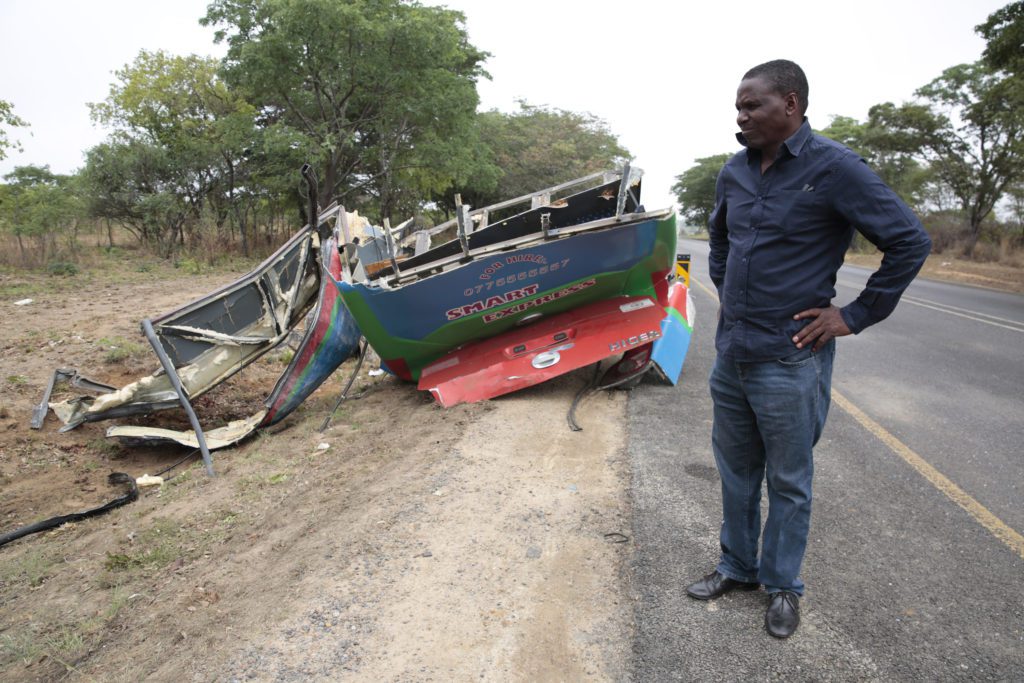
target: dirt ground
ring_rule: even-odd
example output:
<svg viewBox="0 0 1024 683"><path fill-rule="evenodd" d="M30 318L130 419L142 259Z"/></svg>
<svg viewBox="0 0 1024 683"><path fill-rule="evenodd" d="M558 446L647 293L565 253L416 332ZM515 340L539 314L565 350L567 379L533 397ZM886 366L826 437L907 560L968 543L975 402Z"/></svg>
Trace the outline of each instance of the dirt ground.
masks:
<svg viewBox="0 0 1024 683"><path fill-rule="evenodd" d="M196 459L171 471L163 487L143 489L139 500L105 515L18 540L0 549L0 680L241 681L621 680L626 676L632 626L624 570L629 532L622 393L605 393L587 399L576 413L583 432L570 432L565 419L572 397L590 376L580 372L508 397L443 411L412 386L362 370L354 390L364 397L344 403L325 434L317 431L353 367L351 361L283 423L234 449L213 452L216 476L209 479ZM49 517L93 507L121 494L105 482L109 472L157 473L188 452L182 448L125 448L104 438L105 423L86 424L63 435L52 412L38 432L28 422L55 367L74 367L93 379L120 386L157 368L137 325L141 318L160 314L237 277L240 273L185 274L157 264L64 278L4 273L0 283L0 533ZM204 426L213 427L255 412L286 364L276 350L195 404ZM178 409L146 418L177 429L187 427Z"/></svg>
<svg viewBox="0 0 1024 683"><path fill-rule="evenodd" d="M948 253L930 255L919 276L934 280L954 282L1011 292L1024 293L1024 268L998 263L977 262L960 258ZM881 253L861 254L848 253L844 262L865 267L877 267L881 261Z"/></svg>
<svg viewBox="0 0 1024 683"><path fill-rule="evenodd" d="M585 431L571 433L564 418L574 395L590 376L584 371L496 400L444 410L410 385L361 371L354 392L363 396L343 404L326 433L317 431L355 364L352 360L282 424L235 448L213 453L217 476L209 478L195 459L170 471L163 487L144 489L138 501L107 514L0 547L0 680L241 681L623 680L628 677L632 628L626 560L631 549L623 393L604 393L586 400L576 415ZM29 428L30 417L55 367L76 367L91 378L119 386L153 371L157 364L137 327L142 317L161 314L236 278L241 272L184 273L161 263L123 264L69 277L0 272L0 533L49 517L93 507L120 494L106 483L108 473L153 474L172 465L188 452L179 448L126 448L103 437L106 423L88 424L62 435L52 413L38 432ZM286 365L282 352L275 351L195 403L207 428L254 413ZM1022 272L982 271L939 260L926 275L1024 292ZM188 427L179 410L136 419L179 429Z"/></svg>

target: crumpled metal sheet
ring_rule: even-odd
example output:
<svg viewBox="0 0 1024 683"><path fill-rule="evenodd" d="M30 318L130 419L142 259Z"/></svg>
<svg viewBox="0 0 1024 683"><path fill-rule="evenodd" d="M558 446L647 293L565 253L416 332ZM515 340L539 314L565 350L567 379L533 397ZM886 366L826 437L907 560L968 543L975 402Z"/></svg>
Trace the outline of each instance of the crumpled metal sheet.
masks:
<svg viewBox="0 0 1024 683"><path fill-rule="evenodd" d="M189 398L194 399L216 386L282 342L314 304L319 287L319 234L306 226L257 268L233 283L153 320L154 329L165 351L171 359ZM84 422L152 412L178 405L177 396L169 379L161 370L112 392L93 398L79 398L49 405L69 429Z"/></svg>
<svg viewBox="0 0 1024 683"><path fill-rule="evenodd" d="M188 430L181 431L145 426L114 426L107 429L106 437L117 439L127 446L176 443L193 448L199 448L199 443L195 432ZM234 421L223 427L211 430L202 430L210 451L236 444L253 432L262 421L267 411L263 410L247 418Z"/></svg>
<svg viewBox="0 0 1024 683"><path fill-rule="evenodd" d="M268 399L268 409L219 429L204 433L211 449L232 445L269 421L277 422L292 410L358 348L359 331L338 298L332 281L341 278L341 261L336 249L337 237L330 237L325 221L339 223L341 208L333 207L321 214L317 231L307 225L263 263L241 279L151 321L161 347L171 360L189 400L202 395L289 338L313 310L300 350L310 350L296 356ZM96 397L80 397L48 404L63 423L62 432L86 422L147 413L181 405L169 377L162 370ZM195 433L144 427L113 427L107 435L136 443L172 442L198 446ZM348 213L348 221L358 224L366 220ZM289 400L277 400L286 385ZM302 377L302 387L294 388L294 377ZM325 308L322 301L326 293L332 299ZM324 351L324 344L339 346Z"/></svg>

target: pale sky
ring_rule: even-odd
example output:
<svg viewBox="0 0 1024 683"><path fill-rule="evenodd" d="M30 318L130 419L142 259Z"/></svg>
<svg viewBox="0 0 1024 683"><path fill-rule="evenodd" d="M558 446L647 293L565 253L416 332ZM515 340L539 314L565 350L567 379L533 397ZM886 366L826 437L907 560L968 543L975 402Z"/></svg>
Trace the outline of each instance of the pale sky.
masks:
<svg viewBox="0 0 1024 683"><path fill-rule="evenodd" d="M450 0L439 3L464 12L472 44L492 54L485 67L493 79L479 84L482 109L515 110L515 100L593 114L605 120L645 173L643 202L650 209L672 205L671 184L697 158L737 150L734 101L739 78L751 66L775 58L789 58L802 65L810 81L809 118L813 127L824 128L834 114L864 119L873 103L905 101L949 66L978 59L985 45L973 28L1009 0L863 0L859 2L739 0L696 3L665 0L514 1ZM206 0L0 0L0 94L32 128L7 131L25 147L0 162L0 176L18 165L47 164L56 172L69 173L84 165L84 151L103 140L107 132L92 125L86 103L105 99L116 70L131 62L141 49L220 56L224 49L197 20L205 14Z"/></svg>

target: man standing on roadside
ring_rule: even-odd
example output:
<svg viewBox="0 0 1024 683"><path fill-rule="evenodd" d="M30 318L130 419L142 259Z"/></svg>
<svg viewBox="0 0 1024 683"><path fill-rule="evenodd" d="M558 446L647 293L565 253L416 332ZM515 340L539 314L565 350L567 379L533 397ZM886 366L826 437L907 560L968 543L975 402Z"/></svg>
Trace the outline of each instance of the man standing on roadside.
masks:
<svg viewBox="0 0 1024 683"><path fill-rule="evenodd" d="M930 240L915 215L850 149L813 133L807 121L808 83L800 66L788 60L775 60L755 67L744 75L737 92L738 141L746 147L726 163L718 177L715 208L710 221L710 275L719 292L720 310L716 338L717 359L709 381L714 407L712 446L722 483L723 512L720 561L715 571L687 588L690 597L709 601L735 589L756 590L762 583L770 597L765 619L767 632L782 639L793 634L799 623L799 599L805 589L799 575L809 531L813 466L812 450L823 429L829 405L835 338L859 332L888 316L930 252ZM836 276L856 229L884 253L882 264L855 301L840 309L832 305ZM762 535L760 505L762 481L767 479L768 516Z"/></svg>

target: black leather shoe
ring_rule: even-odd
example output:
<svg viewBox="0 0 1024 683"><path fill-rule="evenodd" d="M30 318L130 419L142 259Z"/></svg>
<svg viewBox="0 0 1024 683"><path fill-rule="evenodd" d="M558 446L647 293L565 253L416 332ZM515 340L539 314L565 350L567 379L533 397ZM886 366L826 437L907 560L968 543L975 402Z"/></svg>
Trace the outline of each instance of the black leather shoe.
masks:
<svg viewBox="0 0 1024 683"><path fill-rule="evenodd" d="M757 590L761 584L736 581L721 574L716 570L689 586L686 591L690 597L701 600L709 600L717 598L733 590L742 590L746 591Z"/></svg>
<svg viewBox="0 0 1024 683"><path fill-rule="evenodd" d="M799 597L794 593L786 591L780 591L771 594L768 608L765 615L765 625L769 634L777 638L788 638L795 632L800 622L799 607Z"/></svg>

